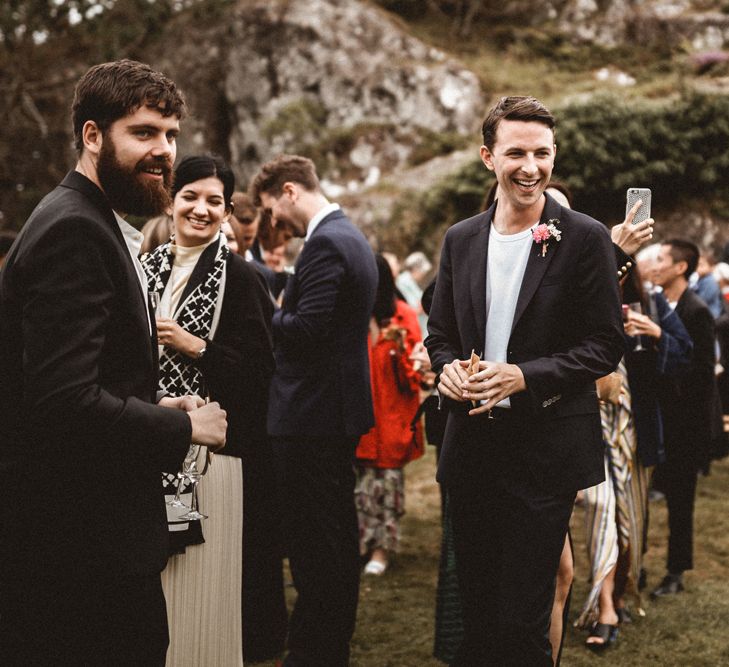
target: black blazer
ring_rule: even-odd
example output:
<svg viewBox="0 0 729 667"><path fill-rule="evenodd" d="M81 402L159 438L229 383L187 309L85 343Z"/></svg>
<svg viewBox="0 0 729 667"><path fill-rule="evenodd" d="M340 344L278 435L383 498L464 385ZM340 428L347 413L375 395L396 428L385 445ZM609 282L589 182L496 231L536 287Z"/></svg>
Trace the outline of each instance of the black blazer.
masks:
<svg viewBox="0 0 729 667"><path fill-rule="evenodd" d="M374 423L373 418L367 343L369 324L378 278L374 255L364 236L341 211L335 211L322 220L302 249L284 293L283 307L273 315L273 328L276 368L271 387L268 420L269 434L276 436L358 436L368 431Z"/></svg>
<svg viewBox="0 0 729 667"><path fill-rule="evenodd" d="M687 288L680 298L674 311L683 323L693 343L693 350L690 363L684 372L665 381L660 398L660 403L664 420L667 457L683 457L688 465L701 466L708 462L717 389L715 374L715 326L714 319L708 307L692 290Z"/></svg>
<svg viewBox="0 0 729 667"><path fill-rule="evenodd" d="M167 532L165 510L160 488L160 471L178 469L191 438L190 420L183 412L154 405L157 382L156 350L152 340L141 288L120 229L104 194L84 176L74 171L38 205L21 232L0 275L0 391L0 480L3 510L0 514L4 571L60 576L115 576L134 573L151 574L163 569L167 555Z"/></svg>
<svg viewBox="0 0 729 667"><path fill-rule="evenodd" d="M598 401L594 381L614 370L622 357L624 345L619 296L615 272L615 256L607 229L586 215L564 208L547 195L541 223L558 218L562 241L551 241L544 258L538 245L531 249L516 308L506 360L521 367L528 389L511 397L512 415L533 424L527 441L515 443L515 455L520 456L546 488L556 493L569 492L597 484L605 477ZM485 212L455 225L446 232L425 344L436 372L455 359L468 359L472 350L483 351L485 333L486 269L491 222L496 204ZM447 485L458 483L460 474L458 452L473 436L479 420L468 416L466 404L446 401L450 411L438 472L438 480Z"/></svg>

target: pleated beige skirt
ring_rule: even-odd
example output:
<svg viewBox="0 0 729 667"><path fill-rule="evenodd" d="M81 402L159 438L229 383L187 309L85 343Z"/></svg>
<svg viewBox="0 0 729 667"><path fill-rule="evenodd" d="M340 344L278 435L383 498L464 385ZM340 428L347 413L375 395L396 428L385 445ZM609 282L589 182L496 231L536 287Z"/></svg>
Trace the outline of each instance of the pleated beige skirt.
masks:
<svg viewBox="0 0 729 667"><path fill-rule="evenodd" d="M205 543L188 547L185 553L171 557L162 575L162 583L167 604L170 640L166 663L167 667L243 667L242 652L241 586L242 580L242 480L241 459L217 454L199 487L200 511L209 516L202 524Z"/></svg>

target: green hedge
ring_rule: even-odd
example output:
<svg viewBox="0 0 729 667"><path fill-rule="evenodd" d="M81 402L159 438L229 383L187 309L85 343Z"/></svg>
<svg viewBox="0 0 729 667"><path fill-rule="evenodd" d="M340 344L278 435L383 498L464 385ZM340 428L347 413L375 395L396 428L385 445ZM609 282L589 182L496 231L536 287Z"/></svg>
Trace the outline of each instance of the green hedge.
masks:
<svg viewBox="0 0 729 667"><path fill-rule="evenodd" d="M568 182L575 194L575 207L600 218L609 219L621 218L624 211L625 191L628 187L650 187L653 193L654 209L666 210L692 199L703 199L712 204L717 212L723 213L729 203L729 95L692 94L681 98L659 104L642 102L627 103L614 97L600 96L588 103L568 106L558 111L558 147L556 176Z"/></svg>

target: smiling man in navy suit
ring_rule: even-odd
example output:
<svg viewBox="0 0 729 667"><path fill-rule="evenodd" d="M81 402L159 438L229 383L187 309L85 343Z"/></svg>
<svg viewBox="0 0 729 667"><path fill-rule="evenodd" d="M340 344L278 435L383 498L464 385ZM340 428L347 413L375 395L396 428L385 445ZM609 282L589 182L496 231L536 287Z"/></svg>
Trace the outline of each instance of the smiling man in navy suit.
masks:
<svg viewBox="0 0 729 667"><path fill-rule="evenodd" d="M250 187L254 200L270 213L273 226L285 228L306 241L285 290L282 309L274 314L273 327L276 368L271 387L268 424L278 464L288 556L298 597L290 620L289 653L284 664L291 667L343 667L349 663L349 645L355 625L359 583L358 527L354 502L353 456L360 437L373 423L367 340L378 277L373 253L364 237L335 203L330 203L322 193L313 162L305 157L284 155L264 165Z"/></svg>
<svg viewBox="0 0 729 667"><path fill-rule="evenodd" d="M445 237L425 344L439 377L439 391L449 412L437 478L448 489L466 634L455 664L464 667L552 667L548 634L556 574L576 491L603 481L603 450L595 380L615 369L623 353L623 339L614 254L607 229L591 218L562 207L545 193L555 160L554 117L537 99L526 97L502 98L484 120L481 159L499 182L499 199L488 211L454 225ZM482 357L477 368L468 369L472 349Z"/></svg>

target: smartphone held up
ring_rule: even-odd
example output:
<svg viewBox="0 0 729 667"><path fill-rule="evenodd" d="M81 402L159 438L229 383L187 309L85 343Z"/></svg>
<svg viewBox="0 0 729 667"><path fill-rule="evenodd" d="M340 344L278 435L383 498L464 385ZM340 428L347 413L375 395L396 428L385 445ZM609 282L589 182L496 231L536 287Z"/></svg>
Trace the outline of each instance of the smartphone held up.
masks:
<svg viewBox="0 0 729 667"><path fill-rule="evenodd" d="M647 188L628 188L626 198L626 218L632 209L640 199L641 203L639 208L638 208L632 221L633 225L637 224L651 218L651 190Z"/></svg>

